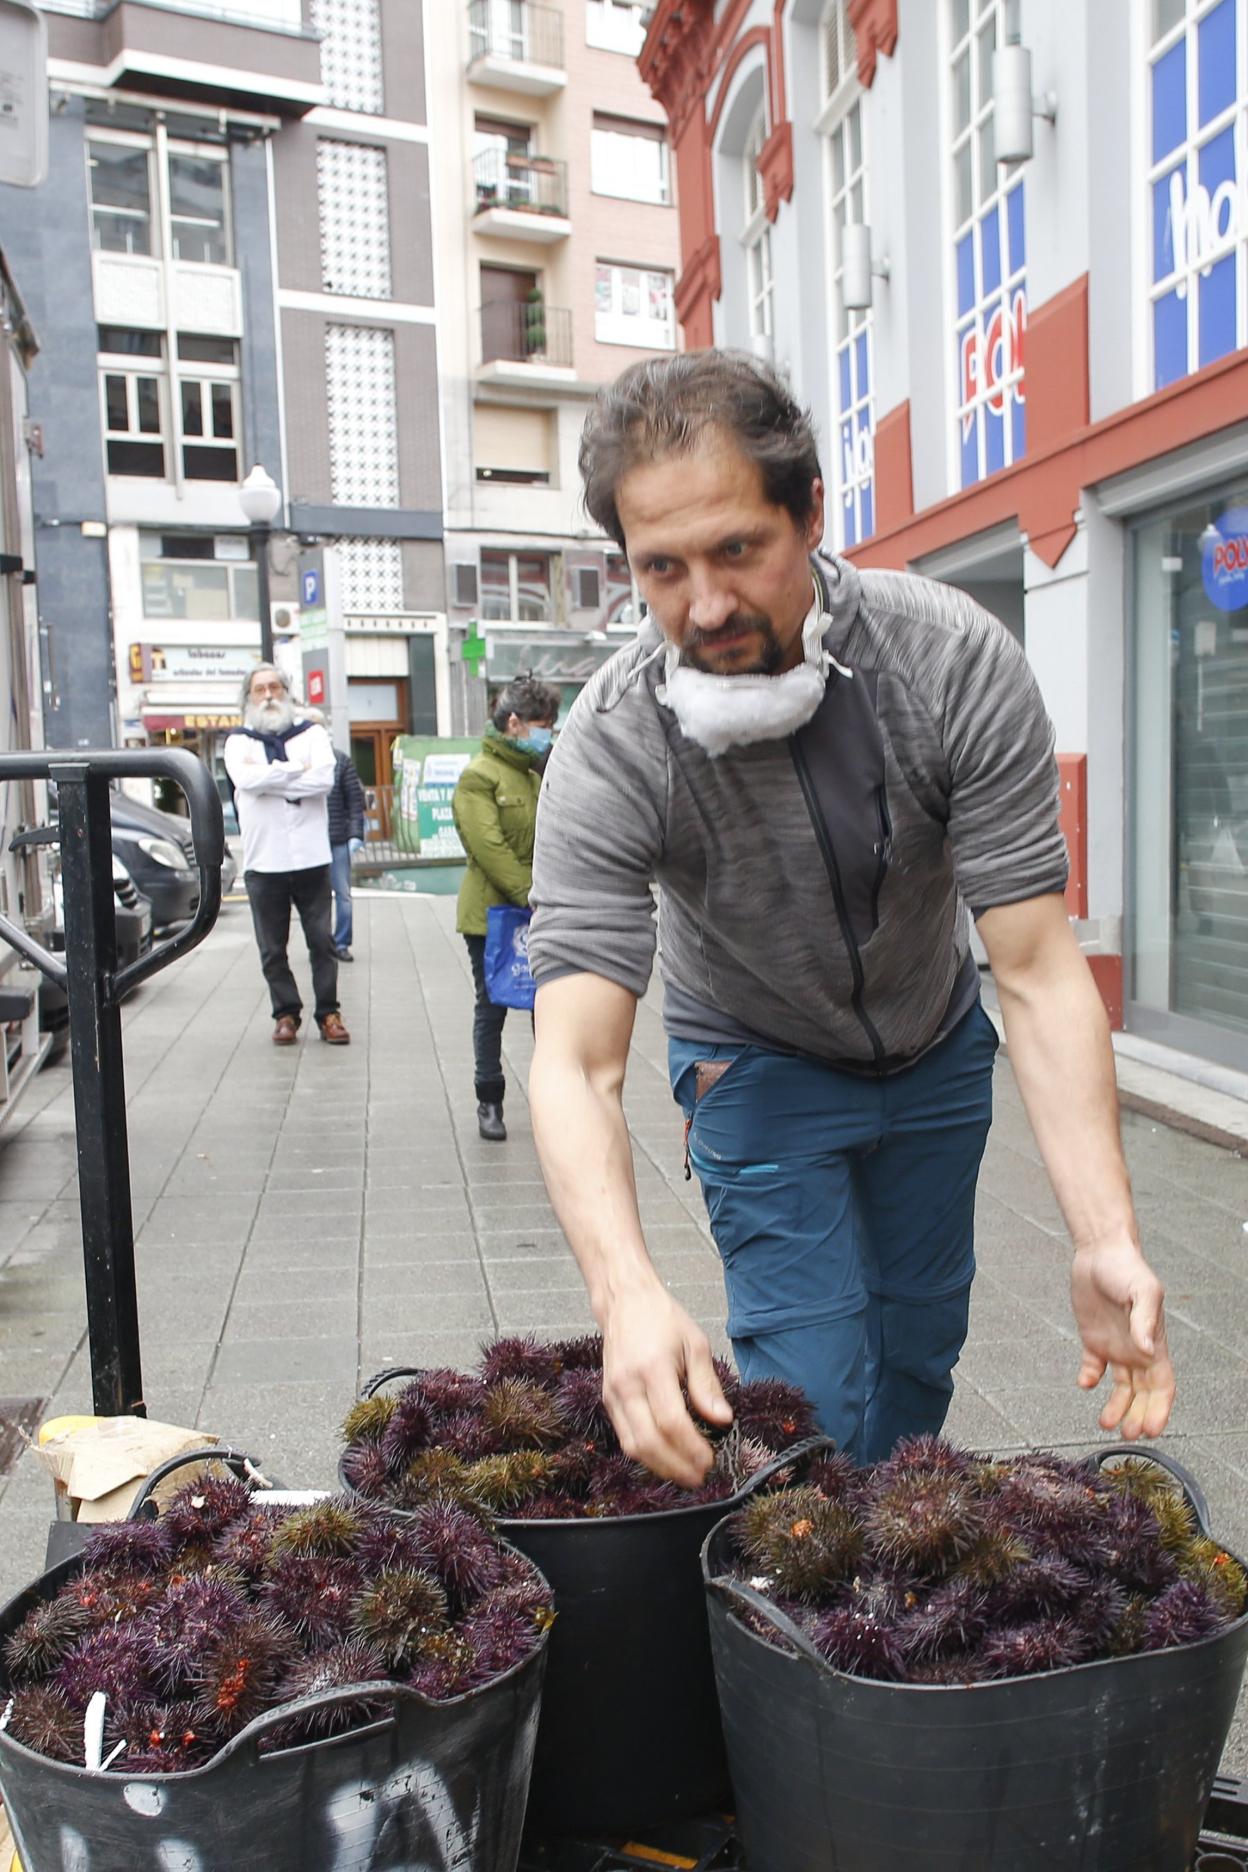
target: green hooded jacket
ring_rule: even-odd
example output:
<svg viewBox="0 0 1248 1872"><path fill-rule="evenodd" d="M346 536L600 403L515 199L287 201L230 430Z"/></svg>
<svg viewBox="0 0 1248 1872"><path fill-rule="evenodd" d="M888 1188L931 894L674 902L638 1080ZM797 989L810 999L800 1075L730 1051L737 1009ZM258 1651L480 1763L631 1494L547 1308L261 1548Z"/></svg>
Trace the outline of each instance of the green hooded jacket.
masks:
<svg viewBox="0 0 1248 1872"><path fill-rule="evenodd" d="M469 861L458 896L457 929L463 934L484 936L487 932L487 911L497 904L527 905L531 882L537 804L540 782L531 756L505 737L491 730L483 737L482 748L460 776L452 800L454 820Z"/></svg>

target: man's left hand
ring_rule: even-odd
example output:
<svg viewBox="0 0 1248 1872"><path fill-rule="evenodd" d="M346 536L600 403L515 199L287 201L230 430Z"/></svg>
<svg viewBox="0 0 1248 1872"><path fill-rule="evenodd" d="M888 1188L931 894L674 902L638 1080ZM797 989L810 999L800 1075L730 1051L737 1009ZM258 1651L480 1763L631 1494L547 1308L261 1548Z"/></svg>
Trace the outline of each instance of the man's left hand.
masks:
<svg viewBox="0 0 1248 1872"><path fill-rule="evenodd" d="M1134 1242L1123 1241L1095 1247L1080 1247L1075 1253L1071 1276L1072 1304L1085 1351L1077 1382L1090 1391L1110 1369L1114 1386L1099 1421L1104 1430L1118 1430L1125 1440L1159 1436L1168 1422L1177 1387L1166 1340L1163 1287Z"/></svg>

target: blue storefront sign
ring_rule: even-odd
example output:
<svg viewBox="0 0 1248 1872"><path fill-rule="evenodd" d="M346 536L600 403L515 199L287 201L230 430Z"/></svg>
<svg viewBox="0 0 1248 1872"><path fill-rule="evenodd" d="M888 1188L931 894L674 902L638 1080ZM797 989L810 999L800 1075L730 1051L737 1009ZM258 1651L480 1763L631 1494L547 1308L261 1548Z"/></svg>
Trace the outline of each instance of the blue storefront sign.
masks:
<svg viewBox="0 0 1248 1872"><path fill-rule="evenodd" d="M1230 508L1202 534L1202 579L1205 592L1212 603L1222 611L1238 611L1248 606L1248 507Z"/></svg>

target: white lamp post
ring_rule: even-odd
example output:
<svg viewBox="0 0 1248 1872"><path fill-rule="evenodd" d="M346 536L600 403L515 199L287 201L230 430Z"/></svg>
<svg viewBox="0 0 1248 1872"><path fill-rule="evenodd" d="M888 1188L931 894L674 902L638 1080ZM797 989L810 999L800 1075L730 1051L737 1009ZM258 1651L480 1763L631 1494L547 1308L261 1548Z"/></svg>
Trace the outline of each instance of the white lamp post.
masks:
<svg viewBox="0 0 1248 1872"><path fill-rule="evenodd" d="M273 522L282 506L281 491L262 465L256 464L238 488L239 505L249 523L254 556L257 569L258 604L260 613L261 658L267 664L273 660L272 620L269 592L269 573L268 554Z"/></svg>

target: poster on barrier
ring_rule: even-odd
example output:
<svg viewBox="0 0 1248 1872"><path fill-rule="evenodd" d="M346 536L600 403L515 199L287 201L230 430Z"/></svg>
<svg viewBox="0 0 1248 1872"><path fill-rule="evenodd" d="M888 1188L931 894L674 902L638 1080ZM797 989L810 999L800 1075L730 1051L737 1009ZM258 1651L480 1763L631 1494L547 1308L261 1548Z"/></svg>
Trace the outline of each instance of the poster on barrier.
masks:
<svg viewBox="0 0 1248 1872"><path fill-rule="evenodd" d="M463 860L466 855L454 824L451 801L460 774L481 746L479 738L458 738L398 736L393 748L394 800L392 837L399 849L425 859Z"/></svg>

